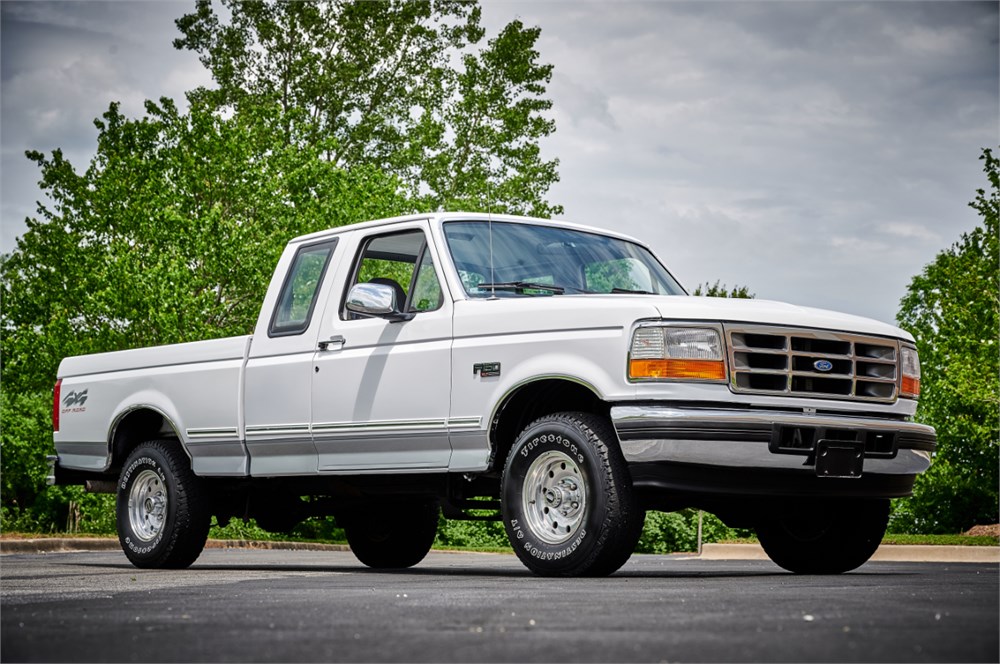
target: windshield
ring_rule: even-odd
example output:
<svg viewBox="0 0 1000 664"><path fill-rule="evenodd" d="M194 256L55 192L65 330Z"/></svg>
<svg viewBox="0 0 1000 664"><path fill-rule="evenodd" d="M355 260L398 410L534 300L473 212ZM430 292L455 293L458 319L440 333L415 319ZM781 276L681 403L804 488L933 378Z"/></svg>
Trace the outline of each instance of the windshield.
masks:
<svg viewBox="0 0 1000 664"><path fill-rule="evenodd" d="M563 228L501 222L492 222L492 243L489 223L485 221L445 222L444 231L450 251L466 292L472 297L574 294L643 293L681 296L687 294L647 249L632 242L601 235Z"/></svg>

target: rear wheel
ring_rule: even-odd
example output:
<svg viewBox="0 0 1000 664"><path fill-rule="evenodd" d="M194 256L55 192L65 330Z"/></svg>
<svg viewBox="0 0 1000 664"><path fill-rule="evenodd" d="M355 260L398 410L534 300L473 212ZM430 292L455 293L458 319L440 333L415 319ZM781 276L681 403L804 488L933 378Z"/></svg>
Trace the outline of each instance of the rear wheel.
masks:
<svg viewBox="0 0 1000 664"><path fill-rule="evenodd" d="M430 550L437 532L439 508L436 502L418 502L410 504L379 504L366 507L350 513L342 519L346 536L351 549L360 562L370 567L382 569L410 567L420 562Z"/></svg>
<svg viewBox="0 0 1000 664"><path fill-rule="evenodd" d="M761 521L755 528L761 544L772 561L787 570L801 574L839 574L859 567L869 560L880 544L888 522L890 503L887 499L850 500L810 503L792 513Z"/></svg>
<svg viewBox="0 0 1000 664"><path fill-rule="evenodd" d="M607 419L589 413L559 413L536 420L522 432L508 455L501 486L501 500L504 524L510 541L520 560L533 572L547 576L601 576L613 573L630 558L641 532L644 516L633 495L631 478Z"/></svg>
<svg viewBox="0 0 1000 664"><path fill-rule="evenodd" d="M118 483L116 512L119 540L128 559L136 566L142 568L184 568L192 564L199 556L207 540L210 520L201 480L191 470L188 460L176 441L156 440L140 444L126 460Z"/></svg>

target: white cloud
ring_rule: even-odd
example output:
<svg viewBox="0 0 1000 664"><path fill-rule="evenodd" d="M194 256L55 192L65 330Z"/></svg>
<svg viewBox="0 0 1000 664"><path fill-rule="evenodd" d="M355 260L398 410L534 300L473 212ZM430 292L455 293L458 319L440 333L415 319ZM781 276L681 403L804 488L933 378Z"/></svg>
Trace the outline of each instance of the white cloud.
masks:
<svg viewBox="0 0 1000 664"><path fill-rule="evenodd" d="M880 230L887 234L906 240L922 240L930 243L935 246L939 245L944 241L939 234L923 226L911 223L903 222L888 222L882 226Z"/></svg>

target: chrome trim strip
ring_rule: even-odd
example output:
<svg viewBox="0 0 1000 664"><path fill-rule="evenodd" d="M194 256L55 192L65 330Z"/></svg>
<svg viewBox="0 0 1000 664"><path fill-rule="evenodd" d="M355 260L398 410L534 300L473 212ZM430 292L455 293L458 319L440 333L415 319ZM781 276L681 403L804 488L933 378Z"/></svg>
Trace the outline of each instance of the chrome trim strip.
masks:
<svg viewBox="0 0 1000 664"><path fill-rule="evenodd" d="M236 436L236 427L219 427L215 428L209 427L193 429L187 429L187 435L192 436Z"/></svg>
<svg viewBox="0 0 1000 664"><path fill-rule="evenodd" d="M446 421L446 425L449 429L468 428L478 428L482 421L482 417L462 417L460 418L450 418Z"/></svg>
<svg viewBox="0 0 1000 664"><path fill-rule="evenodd" d="M661 406L616 406L611 408L611 418L616 428L621 424L646 420L683 422L688 421L711 425L770 425L775 423L811 427L856 428L925 436L935 436L934 427L913 422L848 416L802 414L779 411L763 411L680 408Z"/></svg>
<svg viewBox="0 0 1000 664"><path fill-rule="evenodd" d="M262 425L246 426L247 436L258 436L268 434L303 434L311 432L316 434L329 433L370 433L408 431L444 431L448 429L463 429L478 428L482 421L482 417L462 417L460 418L438 419L434 418L415 420L391 420L356 422L334 422L316 423L311 426L303 424L275 425ZM210 434L217 435L224 433L235 436L238 431L234 428L225 430L215 429L189 430L188 434L206 436Z"/></svg>
<svg viewBox="0 0 1000 664"><path fill-rule="evenodd" d="M308 424L288 424L284 425L252 425L245 428L246 438L267 436L271 437L284 435L297 436L309 436L311 432Z"/></svg>
<svg viewBox="0 0 1000 664"><path fill-rule="evenodd" d="M186 433L189 438L220 437L238 437L238 431L236 427L221 427L219 428L197 428L187 429Z"/></svg>
<svg viewBox="0 0 1000 664"><path fill-rule="evenodd" d="M446 419L427 419L425 420L400 420L353 422L339 422L317 423L312 426L312 432L369 432L379 430L388 430L392 431L407 430L442 429L446 428Z"/></svg>

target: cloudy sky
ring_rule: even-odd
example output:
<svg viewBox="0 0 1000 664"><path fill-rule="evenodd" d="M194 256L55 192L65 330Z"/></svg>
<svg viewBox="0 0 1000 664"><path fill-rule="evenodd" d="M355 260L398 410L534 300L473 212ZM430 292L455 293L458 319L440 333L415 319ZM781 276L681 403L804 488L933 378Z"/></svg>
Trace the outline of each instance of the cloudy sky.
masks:
<svg viewBox="0 0 1000 664"><path fill-rule="evenodd" d="M560 158L561 181L550 191L550 200L564 204L568 220L630 233L648 242L686 286L714 280L747 285L758 297L841 310L892 322L909 279L978 220L967 204L985 181L977 158L982 148L1000 143L999 3L943 2L508 2L486 1L483 20L492 34L513 17L541 27L540 58L556 66L550 89L558 131L543 144L546 155ZM40 196L37 167L22 156L25 149L61 149L81 168L94 151L96 135L92 122L115 99L129 115L140 115L144 98L173 97L211 81L193 54L173 50L174 19L193 8L194 2L0 2L2 193L0 249L10 252Z"/></svg>

